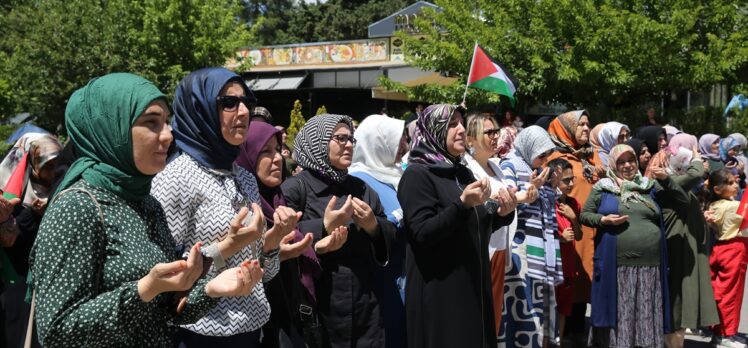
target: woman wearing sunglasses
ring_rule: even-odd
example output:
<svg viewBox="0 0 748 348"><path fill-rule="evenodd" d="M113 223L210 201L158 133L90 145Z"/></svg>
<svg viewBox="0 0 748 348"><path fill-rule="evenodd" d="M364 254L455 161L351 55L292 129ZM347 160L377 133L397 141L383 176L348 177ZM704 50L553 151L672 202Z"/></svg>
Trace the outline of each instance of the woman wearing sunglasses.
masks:
<svg viewBox="0 0 748 348"><path fill-rule="evenodd" d="M215 274L227 267L233 267L245 259L259 260L264 271L263 282L272 279L279 270L278 250L280 239L294 229L297 218L296 213L284 207L279 207L272 218L278 223L264 233L264 217L259 205L260 199L255 177L245 169L233 164L246 137L249 124L249 111L255 103L253 94L238 75L223 68L205 68L191 73L180 82L173 101L174 118L172 124L174 136L179 153L154 180L152 193L164 207L172 234L179 243L191 245L198 241L210 242L203 252L214 260L208 274ZM270 308L261 282L255 288L251 296L221 300L206 316L194 324L182 326L177 337L181 345L187 347L218 346L225 347L254 347L259 345L261 328L270 318Z"/></svg>
<svg viewBox="0 0 748 348"><path fill-rule="evenodd" d="M294 152L299 165L304 168L302 172L284 182L282 188L287 204L292 208L303 212L299 225L299 230L313 233L316 251L322 267L322 273L316 284L316 299L326 336L320 344L336 347L385 347L384 329L379 305L375 292L375 268L386 265L389 258L389 247L395 235L395 225L388 221L377 194L361 180L348 174L348 169L351 165L355 142L351 118L343 115L321 114L310 119L297 135L294 144ZM341 226L346 226L349 232L335 236L335 230Z"/></svg>
<svg viewBox="0 0 748 348"><path fill-rule="evenodd" d="M492 116L481 114L468 115L466 128L467 142L467 152L464 156L465 161L476 179L488 179L491 185L491 192L492 196L500 195L511 196L515 193L509 192L499 165L499 160L495 157L499 148L502 129L498 127L498 124ZM496 323L495 327L497 335L500 326L504 300L504 278L507 265L510 261L511 253L507 251L509 247L508 233L511 226L503 226L492 232L488 248L491 264L491 277L494 312ZM526 192L516 195L519 202L525 202ZM514 210L515 206L508 207Z"/></svg>
<svg viewBox="0 0 748 348"><path fill-rule="evenodd" d="M36 325L43 347L107 346L112 347L172 347L173 325L194 322L215 305L221 296L246 296L254 289L262 273L258 263L243 259L238 267L200 279L203 266L199 243L192 244L185 262L175 250L175 242L168 230L164 209L149 193L153 176L166 167L167 150L173 138L167 123L169 112L165 96L149 81L131 74L117 73L94 79L71 95L65 114L66 127L78 156L61 183L44 216L30 261L34 279ZM187 292L185 307L180 307L177 292Z"/></svg>

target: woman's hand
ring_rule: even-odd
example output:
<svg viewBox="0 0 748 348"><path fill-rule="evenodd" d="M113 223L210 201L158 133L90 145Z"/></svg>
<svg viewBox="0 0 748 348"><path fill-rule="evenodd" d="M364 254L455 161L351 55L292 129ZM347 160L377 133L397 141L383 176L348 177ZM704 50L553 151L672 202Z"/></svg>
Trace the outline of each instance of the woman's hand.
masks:
<svg viewBox="0 0 748 348"><path fill-rule="evenodd" d="M257 203L252 203L253 216L249 224L245 226L243 223L248 214L248 208L241 208L238 214L234 217L230 223L229 232L227 237L219 243L220 252L225 260L252 242L256 241L263 233L265 226L264 216L260 207Z"/></svg>
<svg viewBox="0 0 748 348"><path fill-rule="evenodd" d="M616 226L621 224L627 221L628 219L628 215L609 214L604 216L601 219L601 223L605 225Z"/></svg>
<svg viewBox="0 0 748 348"><path fill-rule="evenodd" d="M533 185L529 185L526 191L523 191L516 194L518 202L519 203L530 204L534 202L539 196L539 192L535 186Z"/></svg>
<svg viewBox="0 0 748 348"><path fill-rule="evenodd" d="M334 209L337 202L337 197L332 196L325 210L323 222L325 231L329 234L335 229L340 226L346 225L351 221L354 209L351 195L349 195L343 205L340 209Z"/></svg>
<svg viewBox="0 0 748 348"><path fill-rule="evenodd" d="M255 260L250 261L246 260L238 267L231 268L224 271L208 282L205 287L206 294L211 297L232 297L245 296L249 295L256 286L262 279L264 272L260 266L259 261Z"/></svg>
<svg viewBox="0 0 748 348"><path fill-rule="evenodd" d="M37 198L32 201L31 205L31 209L38 215L43 215L47 207L48 201L48 199L41 199Z"/></svg>
<svg viewBox="0 0 748 348"><path fill-rule="evenodd" d="M371 207L365 202L355 197L352 199L353 213L353 220L356 225L365 230L368 234L373 234L377 231L377 227L378 223Z"/></svg>
<svg viewBox="0 0 748 348"><path fill-rule="evenodd" d="M323 238L316 243L314 247L316 253L321 255L327 253L335 251L341 248L345 243L347 239L348 229L344 226L339 226L332 231L329 235Z"/></svg>
<svg viewBox="0 0 748 348"><path fill-rule="evenodd" d="M653 167L652 169L652 173L655 179L660 180L664 180L669 177L666 169L661 167Z"/></svg>
<svg viewBox="0 0 748 348"><path fill-rule="evenodd" d="M470 208L474 207L481 204L484 204L490 196L490 185L487 178L482 179L474 182L466 186L462 193L460 197L461 202L466 206Z"/></svg>
<svg viewBox="0 0 748 348"><path fill-rule="evenodd" d="M536 187L537 188L541 188L546 182L550 176L551 171L549 167L547 167L543 169L539 175L535 171L532 173L531 180L532 185Z"/></svg>
<svg viewBox="0 0 748 348"><path fill-rule="evenodd" d="M496 212L501 216L506 216L511 213L515 210L518 203L516 193L516 188L500 188L497 193L493 198L495 200L499 203L499 208Z"/></svg>
<svg viewBox="0 0 748 348"><path fill-rule="evenodd" d="M296 228L297 223L302 216L302 212L297 212L290 208L283 206L278 206L273 215L273 227L264 234L263 252L268 253L278 248L282 239Z"/></svg>
<svg viewBox="0 0 748 348"><path fill-rule="evenodd" d="M18 198L14 198L9 200L5 199L0 193L0 223L8 220L15 206L22 201Z"/></svg>
<svg viewBox="0 0 748 348"><path fill-rule="evenodd" d="M313 236L311 233L307 233L299 242L293 243L296 231L292 231L282 238L280 245L280 255L279 257L281 262L291 259L296 258L302 254L304 250L310 246L313 240Z"/></svg>
<svg viewBox="0 0 748 348"><path fill-rule="evenodd" d="M577 219L577 217L573 209L568 205L564 203L560 203L558 206L558 210L560 214L568 219L568 220L573 221Z"/></svg>
<svg viewBox="0 0 748 348"><path fill-rule="evenodd" d="M155 265L146 276L140 279L137 284L139 295L144 302L149 302L158 295L165 292L180 291L184 291L190 289L203 272L202 256L200 249L202 243L198 242L191 249L187 260L180 260L168 263L160 263Z"/></svg>
<svg viewBox="0 0 748 348"><path fill-rule="evenodd" d="M567 227L562 233L562 237L561 242L566 243L573 241L575 239L575 235L574 230L572 227Z"/></svg>

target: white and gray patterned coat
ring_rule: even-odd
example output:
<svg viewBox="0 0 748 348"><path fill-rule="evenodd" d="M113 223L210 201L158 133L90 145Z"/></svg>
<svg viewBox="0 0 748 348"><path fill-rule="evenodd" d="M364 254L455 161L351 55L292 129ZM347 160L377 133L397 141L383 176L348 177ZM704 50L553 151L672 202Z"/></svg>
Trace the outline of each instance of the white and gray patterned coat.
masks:
<svg viewBox="0 0 748 348"><path fill-rule="evenodd" d="M242 207L261 202L255 177L243 168L234 165L234 172L213 170L202 166L187 154L181 154L167 165L165 169L153 179L151 194L160 201L165 211L169 227L176 242L191 246L200 241L206 245L223 240L228 234L230 222ZM270 308L262 283L258 283L249 296L230 298L221 298L218 305L196 323L182 327L198 334L213 336L227 336L254 331L261 328L270 318ZM268 258L262 255L262 239L259 239L226 260L226 268L239 266L246 259L259 259L264 271L263 282L267 282L277 274L279 269L278 253ZM208 274L212 276L224 270L212 266Z"/></svg>

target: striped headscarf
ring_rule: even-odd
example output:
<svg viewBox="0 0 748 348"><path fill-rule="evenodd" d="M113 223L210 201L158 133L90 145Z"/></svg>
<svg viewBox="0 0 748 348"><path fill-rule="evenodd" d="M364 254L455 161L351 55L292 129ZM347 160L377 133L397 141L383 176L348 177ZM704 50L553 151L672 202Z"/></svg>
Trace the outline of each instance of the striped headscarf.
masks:
<svg viewBox="0 0 748 348"><path fill-rule="evenodd" d="M459 107L458 105L444 104L434 104L426 108L419 116L417 120L417 124L418 134L409 156L409 163L418 163L437 168L452 168L459 164L462 159L452 156L447 150L447 135L450 122L455 112Z"/></svg>
<svg viewBox="0 0 748 348"><path fill-rule="evenodd" d="M654 185L654 181L641 174L639 170L636 170L636 175L630 180L626 180L616 169L616 162L624 153L631 153L635 158L639 157L631 146L624 144L620 144L613 147L609 154L609 162L607 172L607 177L599 181L594 185L603 190L620 196L621 201L628 209L631 202L637 202L645 205L654 211L657 211L650 201L644 198L643 193L648 193ZM637 165L638 169L638 161L636 161Z"/></svg>
<svg viewBox="0 0 748 348"><path fill-rule="evenodd" d="M321 114L310 118L294 139L294 154L299 165L306 170L310 170L334 182L338 183L343 182L346 178L348 173L348 169L342 170L333 167L330 162L328 145L332 137L332 133L338 123L343 123L348 126L351 131L353 131L352 119L348 116L344 115L328 114Z"/></svg>

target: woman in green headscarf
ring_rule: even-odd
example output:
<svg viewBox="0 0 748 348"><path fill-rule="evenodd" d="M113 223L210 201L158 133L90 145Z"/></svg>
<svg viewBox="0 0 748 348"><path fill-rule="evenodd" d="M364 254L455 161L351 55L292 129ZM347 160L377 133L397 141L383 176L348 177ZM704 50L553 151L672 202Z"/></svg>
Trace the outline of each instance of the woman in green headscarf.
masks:
<svg viewBox="0 0 748 348"><path fill-rule="evenodd" d="M61 183L45 215L31 256L38 331L41 344L46 347L93 346L121 347L144 346L172 347L172 324L195 321L217 303L217 297L247 295L262 276L257 261L245 261L242 266L228 270L211 279L199 279L203 271L203 259L200 255L201 242L192 247L185 261L177 253L160 204L149 194L152 177L165 168L167 151L173 138L167 124L169 112L165 96L150 82L133 74L117 73L94 79L71 95L66 111L66 127L79 155ZM177 292L187 292L186 299L181 301Z"/></svg>

